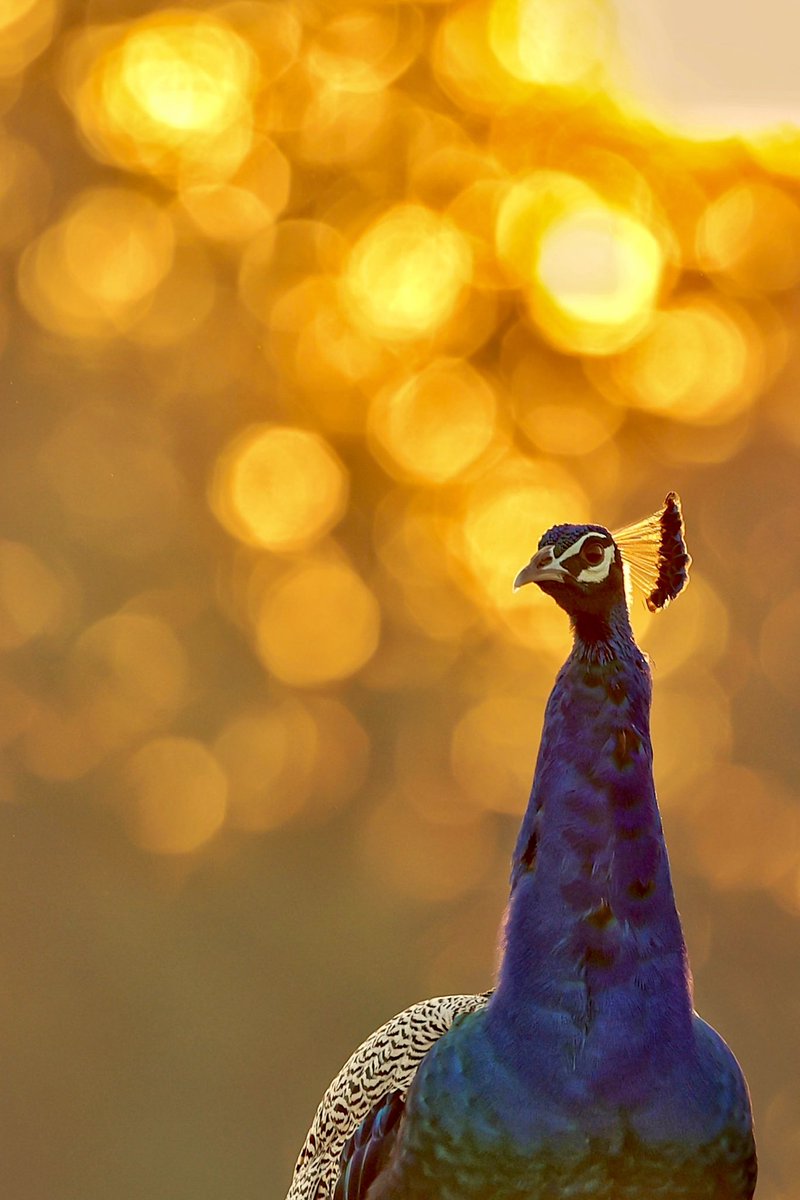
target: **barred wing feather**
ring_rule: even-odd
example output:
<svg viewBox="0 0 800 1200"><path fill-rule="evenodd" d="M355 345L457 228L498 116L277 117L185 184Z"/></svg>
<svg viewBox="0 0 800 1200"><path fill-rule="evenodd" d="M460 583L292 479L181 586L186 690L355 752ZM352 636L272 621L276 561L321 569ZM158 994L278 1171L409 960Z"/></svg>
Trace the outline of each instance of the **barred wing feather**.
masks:
<svg viewBox="0 0 800 1200"><path fill-rule="evenodd" d="M491 992L478 994L438 997L415 1004L390 1020L364 1041L348 1060L329 1086L319 1106L299 1156L286 1200L331 1200L336 1186L342 1150L360 1123L383 1098L394 1092L405 1094L421 1061L429 1049L451 1026L456 1018L486 1007Z"/></svg>

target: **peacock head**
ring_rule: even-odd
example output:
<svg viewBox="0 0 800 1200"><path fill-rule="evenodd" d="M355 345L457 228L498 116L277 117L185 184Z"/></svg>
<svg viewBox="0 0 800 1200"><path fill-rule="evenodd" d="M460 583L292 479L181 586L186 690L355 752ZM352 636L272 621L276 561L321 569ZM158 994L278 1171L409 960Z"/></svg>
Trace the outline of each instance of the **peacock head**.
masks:
<svg viewBox="0 0 800 1200"><path fill-rule="evenodd" d="M686 586L691 560L685 545L680 499L671 491L659 511L614 533L599 525L557 525L542 534L536 554L514 579L514 591L528 583L535 583L572 616L591 615L602 617L627 601L631 581L644 590L646 605L652 612L664 608Z"/></svg>

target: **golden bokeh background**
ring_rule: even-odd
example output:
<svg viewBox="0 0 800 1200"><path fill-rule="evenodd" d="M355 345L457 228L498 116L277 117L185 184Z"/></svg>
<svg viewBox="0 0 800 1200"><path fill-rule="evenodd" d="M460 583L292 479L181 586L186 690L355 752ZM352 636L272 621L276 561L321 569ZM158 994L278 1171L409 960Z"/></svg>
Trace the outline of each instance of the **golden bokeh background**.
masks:
<svg viewBox="0 0 800 1200"><path fill-rule="evenodd" d="M0 553L2 954L3 1190L10 1200L280 1200L312 1112L329 1078L364 1035L400 1008L426 995L483 989L491 978L511 845L529 788L545 698L569 643L564 616L541 594L511 594L511 579L554 520L623 524L653 509L672 486L682 493L695 565L688 593L663 617L636 608L637 631L654 661L656 774L701 1010L731 1041L752 1082L766 1200L800 1200L800 219L800 125L750 108L721 127L666 116L625 69L619 13L605 0L228 0L160 8L144 0L7 0L0 13L1 497Z"/></svg>

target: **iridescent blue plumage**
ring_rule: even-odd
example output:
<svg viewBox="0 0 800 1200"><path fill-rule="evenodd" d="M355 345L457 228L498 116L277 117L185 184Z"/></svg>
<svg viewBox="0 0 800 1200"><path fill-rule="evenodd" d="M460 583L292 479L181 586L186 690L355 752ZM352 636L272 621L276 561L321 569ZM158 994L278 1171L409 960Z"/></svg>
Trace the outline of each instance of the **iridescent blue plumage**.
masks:
<svg viewBox="0 0 800 1200"><path fill-rule="evenodd" d="M544 535L537 553L515 583L536 582L570 614L575 642L548 702L532 791L514 852L504 948L497 986L487 1005L459 1019L431 1046L414 1075L401 1118L382 1136L378 1108L361 1128L377 1168L360 1189L339 1184L345 1200L674 1200L750 1200L755 1184L755 1155L747 1090L739 1066L721 1038L694 1013L685 946L675 902L653 781L649 722L651 691L650 670L631 633L619 546L601 526L557 526ZM685 584L688 557L670 519L671 551L659 543L658 577L663 605ZM339 1178L351 1180L366 1154L355 1138L342 1156Z"/></svg>

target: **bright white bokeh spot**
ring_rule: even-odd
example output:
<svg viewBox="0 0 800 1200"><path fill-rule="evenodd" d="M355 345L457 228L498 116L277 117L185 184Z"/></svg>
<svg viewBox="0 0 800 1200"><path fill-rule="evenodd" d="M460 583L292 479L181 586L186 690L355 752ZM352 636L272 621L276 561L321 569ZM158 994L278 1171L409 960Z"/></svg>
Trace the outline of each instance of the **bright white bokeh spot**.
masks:
<svg viewBox="0 0 800 1200"><path fill-rule="evenodd" d="M800 74L796 49L800 40L800 7L795 0L761 0L757 3L731 3L727 0L662 0L616 0L620 54L618 74L624 90L653 117L690 135L705 136L762 132L783 124L800 122Z"/></svg>

